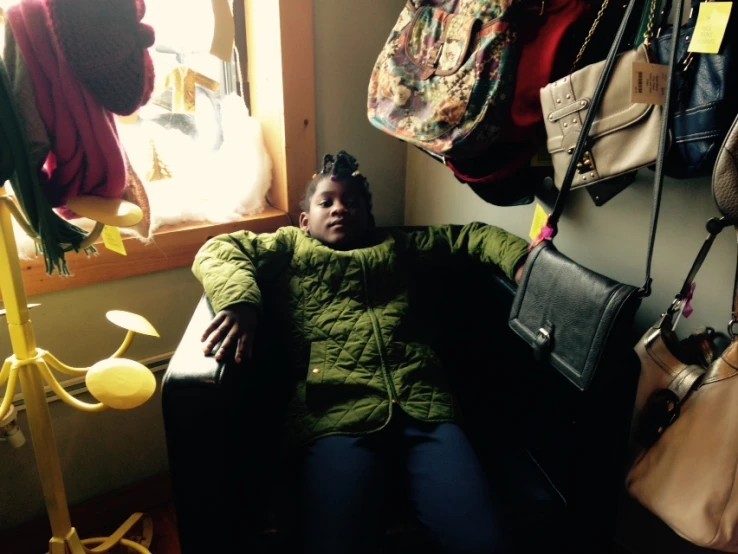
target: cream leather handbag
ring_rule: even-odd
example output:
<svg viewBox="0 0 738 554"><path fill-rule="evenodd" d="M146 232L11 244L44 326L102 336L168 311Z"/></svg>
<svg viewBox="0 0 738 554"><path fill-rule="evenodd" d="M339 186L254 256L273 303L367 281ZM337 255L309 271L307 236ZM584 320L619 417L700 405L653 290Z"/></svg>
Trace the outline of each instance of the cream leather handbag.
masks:
<svg viewBox="0 0 738 554"><path fill-rule="evenodd" d="M643 45L619 55L608 87L605 93L598 115L592 125L589 135L589 145L578 165L572 189L580 188L649 166L655 163L658 151L662 109L660 105L630 103L632 64L638 62L645 63L649 62L647 47ZM590 100L603 69L604 61L583 68L541 89L541 100L547 136L547 148L552 157L555 185L560 188L580 133L583 120L586 116Z"/></svg>

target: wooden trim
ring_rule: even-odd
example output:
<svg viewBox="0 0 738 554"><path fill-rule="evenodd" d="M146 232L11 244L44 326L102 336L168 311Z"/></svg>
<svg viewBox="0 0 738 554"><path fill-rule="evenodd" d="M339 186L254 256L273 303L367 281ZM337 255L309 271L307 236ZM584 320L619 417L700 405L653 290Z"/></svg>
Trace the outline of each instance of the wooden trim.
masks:
<svg viewBox="0 0 738 554"><path fill-rule="evenodd" d="M57 274L51 276L46 273L44 261L40 257L30 261L21 260L22 271L27 295L32 296L178 268L191 266L196 252L211 237L240 230L249 230L257 233L274 231L283 226L290 225L290 221L286 214L271 208L260 214L248 217L241 221L223 224L185 224L163 228L155 233L154 241L147 244L133 237L123 238L128 255L124 257L108 250L101 243L97 243L98 254L90 257L80 254L67 254L67 261L73 277L62 277Z"/></svg>
<svg viewBox="0 0 738 554"><path fill-rule="evenodd" d="M272 187L269 194L271 202L280 209L288 212L286 158L284 130L284 112L283 107L284 97L281 67L281 47L279 39L279 8L277 2L260 0L244 0L244 7L248 60L247 64L250 95L250 108L252 116L259 120L264 137L265 145L273 163Z"/></svg>
<svg viewBox="0 0 738 554"><path fill-rule="evenodd" d="M233 14L235 26L235 42L234 46L239 55L238 60L240 63L240 70L244 82L238 82L238 92L244 99L247 106L251 106L250 93L250 89L248 81L248 58L246 32L245 23L244 0L235 0L233 3Z"/></svg>
<svg viewBox="0 0 738 554"><path fill-rule="evenodd" d="M287 175L288 208L284 208L296 220L300 212L299 204L302 199L307 184L314 174L317 161L315 60L314 47L314 2L294 2L294 0L280 0L281 25L280 30L282 50L282 65L284 100L284 123ZM298 10L296 4L300 5Z"/></svg>
<svg viewBox="0 0 738 554"><path fill-rule="evenodd" d="M317 162L317 155L315 123L316 118L314 57L313 2L245 0L246 31L251 108L252 115L261 122L266 145L274 164L273 185L270 195L271 202L278 208L288 212L295 218L299 213L299 203Z"/></svg>

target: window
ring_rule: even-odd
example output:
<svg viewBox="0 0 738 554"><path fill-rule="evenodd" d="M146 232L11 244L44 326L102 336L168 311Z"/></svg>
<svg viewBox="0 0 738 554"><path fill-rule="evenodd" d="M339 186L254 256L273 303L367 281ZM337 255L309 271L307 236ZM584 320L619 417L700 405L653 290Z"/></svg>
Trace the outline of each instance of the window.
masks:
<svg viewBox="0 0 738 554"><path fill-rule="evenodd" d="M234 25L216 25L210 0L188 3L186 7L175 0L148 0L145 21L156 29L156 41L151 50L157 82L151 100L133 116L117 118L121 142L131 162L131 169L142 183L149 200L152 232L166 225L197 222L224 223L261 212L265 206L264 198L271 184L271 161L265 147L259 122L252 118L243 99L237 92L239 77L236 50L222 48L221 59L210 52L214 41L232 45Z"/></svg>
<svg viewBox="0 0 738 554"><path fill-rule="evenodd" d="M124 239L129 255L125 258L100 247L100 256L69 255L68 260L73 277L67 280L44 274L43 260L31 259L23 264L27 293L33 295L190 265L195 252L209 236L239 229L267 232L292 222L304 185L308 181L316 160L314 122L315 116L312 29L312 2L291 3L288 10L281 9L280 3L260 0L236 0L235 13L245 21L247 44L240 44L239 52L248 52L248 60L252 122L258 122L271 163L271 190L264 210L218 218L211 216L170 221L153 214L157 202L181 196L188 191L174 186L181 179L213 199L210 214L223 212L234 203L215 191L228 186L243 196L243 167L249 162L248 145L243 143L228 145L228 128L220 132L218 113L225 99L234 100L239 73L234 62L222 62L209 55L202 45L209 43L211 37L200 38L183 52L175 49L176 41L165 42L166 32L157 29L157 45L151 50L159 76L153 100L135 116L118 122L121 137L136 172L144 183L151 202L155 229L152 245L131 237ZM206 86L217 82L217 93L204 86L196 88L197 124L187 126L195 117L172 116L171 106L177 102L174 86L166 87L166 75L184 65L207 79ZM146 22L155 23L159 7L175 22L183 8L170 0L148 0ZM239 153L238 164L224 162L223 167L197 160L225 159L224 146ZM176 140L169 144L160 137L172 134ZM245 133L244 125L233 125L235 132ZM194 151L205 152L205 157L193 156ZM180 28L180 37L192 36ZM203 211L202 202L196 209Z"/></svg>

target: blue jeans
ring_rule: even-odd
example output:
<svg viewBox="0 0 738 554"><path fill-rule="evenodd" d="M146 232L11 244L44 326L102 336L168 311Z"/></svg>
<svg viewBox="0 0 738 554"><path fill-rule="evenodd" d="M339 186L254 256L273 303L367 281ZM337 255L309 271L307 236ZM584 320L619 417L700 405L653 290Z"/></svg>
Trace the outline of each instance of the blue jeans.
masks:
<svg viewBox="0 0 738 554"><path fill-rule="evenodd" d="M312 554L354 554L375 552L383 531L383 507L386 463L394 461L403 464L407 476L411 503L417 518L443 553L509 553L502 536L502 516L487 478L465 434L458 425L452 423L432 424L418 421L399 411L389 426L380 432L358 437L333 436L320 439L308 446L304 452L300 517L305 552Z"/></svg>

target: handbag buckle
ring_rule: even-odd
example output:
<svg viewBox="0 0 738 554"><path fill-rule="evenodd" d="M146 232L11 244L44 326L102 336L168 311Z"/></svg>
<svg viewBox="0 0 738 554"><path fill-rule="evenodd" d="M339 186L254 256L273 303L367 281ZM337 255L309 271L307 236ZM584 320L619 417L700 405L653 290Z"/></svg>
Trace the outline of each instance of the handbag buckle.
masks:
<svg viewBox="0 0 738 554"><path fill-rule="evenodd" d="M580 174L586 173L594 170L594 164L593 159L590 152L588 150L583 154L582 161L577 163L577 168Z"/></svg>
<svg viewBox="0 0 738 554"><path fill-rule="evenodd" d="M552 335L554 328L553 324L550 321L546 321L542 327L538 331L534 341L533 350L535 361L540 361L548 354L552 347Z"/></svg>
<svg viewBox="0 0 738 554"><path fill-rule="evenodd" d="M736 332L736 325L738 325L738 319L737 319L735 314L734 313L731 319L728 324L727 331L731 339L735 339L738 334L738 332Z"/></svg>

